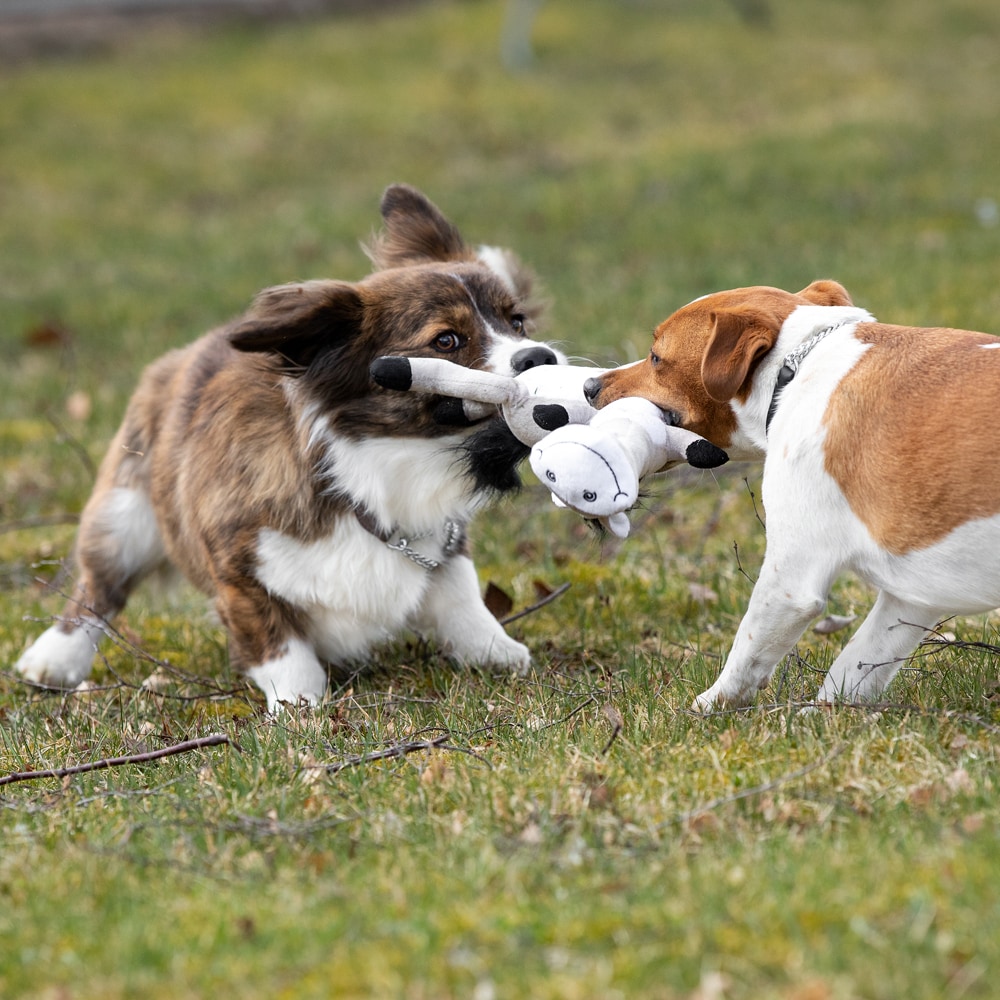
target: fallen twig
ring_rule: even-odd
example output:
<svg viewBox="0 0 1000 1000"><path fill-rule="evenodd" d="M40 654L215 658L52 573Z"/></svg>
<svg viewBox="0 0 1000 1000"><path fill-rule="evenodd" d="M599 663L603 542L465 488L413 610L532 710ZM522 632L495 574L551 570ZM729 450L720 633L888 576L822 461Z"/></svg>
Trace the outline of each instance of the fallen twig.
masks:
<svg viewBox="0 0 1000 1000"><path fill-rule="evenodd" d="M106 758L79 765L62 768L12 773L0 778L0 786L31 780L46 778L60 778L112 767L150 762L174 755L217 745L226 744L239 751L241 748L225 734L219 733L196 739L186 741L159 750L111 758Z"/></svg>
<svg viewBox="0 0 1000 1000"><path fill-rule="evenodd" d="M533 604L500 620L500 624L506 625L535 611L556 600L569 589L571 583L567 582L558 587L550 593Z"/></svg>
<svg viewBox="0 0 1000 1000"><path fill-rule="evenodd" d="M435 748L452 749L460 749L446 745L451 733L445 732L429 740L410 741L397 743L383 749L365 754L351 756L333 764L323 765L327 773L336 773L344 769L382 760L391 759L404 756L411 753L424 751Z"/></svg>

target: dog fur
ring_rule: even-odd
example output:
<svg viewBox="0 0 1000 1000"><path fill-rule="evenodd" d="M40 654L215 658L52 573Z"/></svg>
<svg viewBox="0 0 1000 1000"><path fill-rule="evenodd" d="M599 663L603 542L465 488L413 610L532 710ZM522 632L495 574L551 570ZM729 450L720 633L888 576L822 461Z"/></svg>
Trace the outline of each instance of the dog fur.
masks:
<svg viewBox="0 0 1000 1000"><path fill-rule="evenodd" d="M520 484L515 467L528 449L509 441L498 419L479 426L444 426L436 416L442 397L388 392L372 383L368 366L379 356L443 357L467 366L511 375L535 364L566 362L560 353L527 337L536 311L529 305L530 278L512 255L496 248L471 249L453 225L418 190L395 184L382 197L383 230L367 248L376 270L360 282L321 280L281 285L261 292L243 317L154 362L143 374L83 512L75 550L77 584L59 620L26 649L16 666L25 677L48 686L73 687L89 674L99 638L140 580L168 562L211 597L228 634L231 660L265 692L270 711L283 702L319 702L326 690L328 665L346 669L364 660L375 646L407 629L430 633L455 661L526 671L529 651L506 633L483 603L465 535L466 524L493 494Z"/></svg>
<svg viewBox="0 0 1000 1000"><path fill-rule="evenodd" d="M797 294L766 287L743 288L705 296L678 310L656 329L650 356L638 364L608 373L587 387L598 407L624 396L641 395L661 407L680 425L704 436L736 459L764 459L762 494L767 514L767 548L760 574L720 677L694 704L699 709L747 703L768 682L778 663L823 608L835 577L853 571L879 590L872 611L832 665L817 695L819 703L876 699L931 627L950 615L986 612L1000 605L1000 566L992 555L1000 544L1000 466L992 458L996 407L1000 394L1000 341L988 334L941 328L924 329L878 323L835 282L819 280ZM776 394L779 370L802 344L807 350L794 377Z"/></svg>

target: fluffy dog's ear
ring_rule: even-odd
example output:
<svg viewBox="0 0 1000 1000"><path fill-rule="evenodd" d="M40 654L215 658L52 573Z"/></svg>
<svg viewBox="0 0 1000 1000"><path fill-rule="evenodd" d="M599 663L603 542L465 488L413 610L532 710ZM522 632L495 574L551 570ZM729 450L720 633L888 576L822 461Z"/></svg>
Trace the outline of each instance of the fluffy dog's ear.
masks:
<svg viewBox="0 0 1000 1000"><path fill-rule="evenodd" d="M356 287L345 282L319 280L271 287L259 293L248 312L231 327L228 336L233 347L241 351L267 353L277 357L283 369L290 373L303 372L322 351L342 343L360 331L365 308Z"/></svg>
<svg viewBox="0 0 1000 1000"><path fill-rule="evenodd" d="M475 256L464 242L457 228L447 220L437 207L419 191L407 185L397 184L387 188L382 197L381 212L384 222L384 230L373 238L364 249L378 270L407 265L448 260L470 260Z"/></svg>
<svg viewBox="0 0 1000 1000"><path fill-rule="evenodd" d="M824 306L850 306L854 304L845 288L836 281L828 280L818 280L813 282L798 294L814 304Z"/></svg>
<svg viewBox="0 0 1000 1000"><path fill-rule="evenodd" d="M723 309L713 313L714 330L702 358L702 380L708 394L713 400L724 402L736 397L746 385L759 360L774 346L782 323L778 316L759 310L737 309Z"/></svg>

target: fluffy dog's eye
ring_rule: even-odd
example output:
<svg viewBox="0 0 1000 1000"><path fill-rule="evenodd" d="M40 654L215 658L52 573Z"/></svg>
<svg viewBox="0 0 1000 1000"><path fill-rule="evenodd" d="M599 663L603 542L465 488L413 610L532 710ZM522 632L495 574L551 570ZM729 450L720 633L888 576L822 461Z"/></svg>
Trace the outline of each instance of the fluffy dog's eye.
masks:
<svg viewBox="0 0 1000 1000"><path fill-rule="evenodd" d="M458 350L465 344L465 339L453 330L445 330L436 335L432 343L432 347L437 351L444 353L451 353Z"/></svg>
<svg viewBox="0 0 1000 1000"><path fill-rule="evenodd" d="M511 325L514 333L520 336L525 335L525 317L521 314L514 314L511 319Z"/></svg>
<svg viewBox="0 0 1000 1000"><path fill-rule="evenodd" d="M659 365L662 359L654 352L650 352L650 361L653 366Z"/></svg>

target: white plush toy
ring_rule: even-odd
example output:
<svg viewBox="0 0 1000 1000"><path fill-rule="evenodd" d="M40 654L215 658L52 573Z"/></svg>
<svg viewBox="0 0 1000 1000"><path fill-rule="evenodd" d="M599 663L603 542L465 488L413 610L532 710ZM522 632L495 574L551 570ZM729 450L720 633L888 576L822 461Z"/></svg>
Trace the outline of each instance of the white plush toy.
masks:
<svg viewBox="0 0 1000 1000"><path fill-rule="evenodd" d="M468 368L443 359L385 356L372 363L370 371L375 382L384 388L436 393L449 397L438 409L437 416L442 423L475 423L499 411L513 434L525 445L532 446L550 430L567 422L585 423L597 412L584 397L583 386L589 378L601 375L607 369L551 364L537 365L514 377Z"/></svg>
<svg viewBox="0 0 1000 1000"><path fill-rule="evenodd" d="M499 410L512 433L525 445L532 446L530 464L537 477L550 489L554 503L571 509L623 538L630 532L626 513L639 498L639 480L682 461L699 468L717 467L729 460L726 453L698 435L667 423L661 410L647 400L633 397L616 401L598 411L589 404L582 390L587 379L603 374L605 369L564 365L539 365L513 377L467 368L442 359L389 356L377 359L370 368L373 379L384 388L435 393L448 397L437 412L442 423L467 423L481 420Z"/></svg>
<svg viewBox="0 0 1000 1000"><path fill-rule="evenodd" d="M647 475L664 470L682 461L698 468L712 468L729 461L726 453L698 435L667 423L661 410L647 399L632 397L614 401L595 413L587 425L568 424L552 431L532 447L529 461L534 474L551 490L555 504L570 508L586 518L597 520L618 537L627 537L630 525L626 514L639 500L639 481Z"/></svg>

